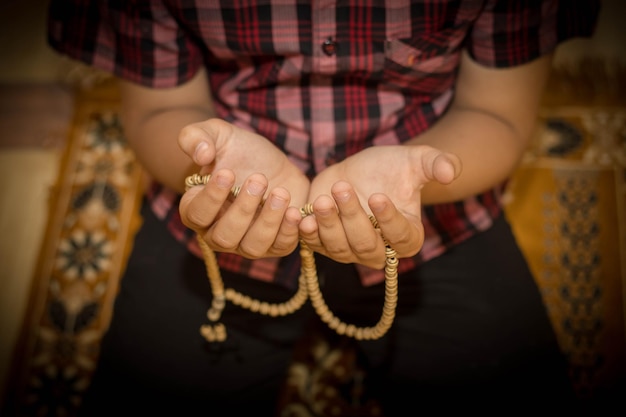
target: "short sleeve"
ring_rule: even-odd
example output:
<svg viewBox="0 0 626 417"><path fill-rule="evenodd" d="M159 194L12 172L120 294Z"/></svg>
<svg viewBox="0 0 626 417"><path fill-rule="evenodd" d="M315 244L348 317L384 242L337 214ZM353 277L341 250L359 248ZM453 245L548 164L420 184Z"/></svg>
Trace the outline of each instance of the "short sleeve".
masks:
<svg viewBox="0 0 626 417"><path fill-rule="evenodd" d="M177 86L191 79L203 63L201 48L188 37L168 10L160 1L107 0L50 0L47 33L49 45L58 52L129 81L155 88L164 88Z"/></svg>
<svg viewBox="0 0 626 417"><path fill-rule="evenodd" d="M483 65L493 67L508 67L523 64L555 50L560 43L576 37L590 37L594 32L600 7L599 0L568 0L564 1L552 0L488 0L483 11L475 23L468 40L468 50L473 59Z"/></svg>

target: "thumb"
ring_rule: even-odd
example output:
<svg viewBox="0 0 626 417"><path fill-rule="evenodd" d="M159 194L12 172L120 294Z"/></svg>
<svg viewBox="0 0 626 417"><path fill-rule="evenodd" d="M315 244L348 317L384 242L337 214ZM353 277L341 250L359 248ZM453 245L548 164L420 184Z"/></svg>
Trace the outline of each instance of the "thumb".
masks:
<svg viewBox="0 0 626 417"><path fill-rule="evenodd" d="M434 180L442 184L448 184L455 180L460 174L462 170L462 163L460 159L457 155L432 148L423 154L422 163L424 174L429 180Z"/></svg>
<svg viewBox="0 0 626 417"><path fill-rule="evenodd" d="M178 143L180 148L199 166L205 166L210 164L214 161L216 154L217 142L219 138L232 133L232 126L225 122L219 119L208 119L208 120L188 125L181 130L178 137Z"/></svg>

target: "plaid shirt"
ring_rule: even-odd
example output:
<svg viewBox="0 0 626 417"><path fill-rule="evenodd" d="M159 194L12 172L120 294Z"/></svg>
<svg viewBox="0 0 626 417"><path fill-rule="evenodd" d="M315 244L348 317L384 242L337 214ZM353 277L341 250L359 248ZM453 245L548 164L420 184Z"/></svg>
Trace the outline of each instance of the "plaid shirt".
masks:
<svg viewBox="0 0 626 417"><path fill-rule="evenodd" d="M172 87L188 81L201 66L206 66L218 116L241 127L258 132L281 148L308 176L369 146L400 144L428 129L445 111L452 98L461 49L465 47L476 61L491 68L520 65L554 50L559 43L571 37L591 35L599 5L592 1L401 0L325 1L208 1L53 0L50 8L49 42L56 50L125 79L156 88ZM460 202L423 207L426 242L417 256L400 260L400 271L405 271L492 226L493 219L502 214L501 194L505 184ZM218 254L219 266L263 280L293 285L299 272L298 250L289 257L251 261L232 254ZM178 212L179 195L156 184L147 195L156 214L166 222L173 235L201 257L194 234L181 223ZM366 286L382 281L382 271L372 271L357 265Z"/></svg>

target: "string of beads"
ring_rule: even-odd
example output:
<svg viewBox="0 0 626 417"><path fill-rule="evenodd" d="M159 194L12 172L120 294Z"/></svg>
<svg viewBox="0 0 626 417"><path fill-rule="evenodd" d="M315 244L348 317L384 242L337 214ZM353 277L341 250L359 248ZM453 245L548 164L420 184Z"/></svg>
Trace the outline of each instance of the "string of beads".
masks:
<svg viewBox="0 0 626 417"><path fill-rule="evenodd" d="M226 340L227 335L225 326L219 321L227 301L253 312L274 317L283 316L294 313L309 299L321 320L340 335L345 335L360 340L373 340L382 337L392 325L397 305L398 291L398 261L396 251L391 248L386 241L385 286L385 294L381 317L375 325L370 327L360 327L344 322L334 315L324 300L319 284L314 254L304 241L300 241L301 270L297 292L288 300L281 303L270 303L252 298L231 288L225 288L215 254L215 253L198 234L197 239L201 248L213 297L211 306L206 313L211 324L201 326L200 333L208 342L220 342ZM187 190L193 187L206 184L210 178L210 174L204 175L194 174L186 178L185 185ZM312 203L300 208L301 215L305 217L313 213ZM240 186L231 189L231 194L235 197L240 193ZM378 229L378 223L374 217L370 216L373 227Z"/></svg>

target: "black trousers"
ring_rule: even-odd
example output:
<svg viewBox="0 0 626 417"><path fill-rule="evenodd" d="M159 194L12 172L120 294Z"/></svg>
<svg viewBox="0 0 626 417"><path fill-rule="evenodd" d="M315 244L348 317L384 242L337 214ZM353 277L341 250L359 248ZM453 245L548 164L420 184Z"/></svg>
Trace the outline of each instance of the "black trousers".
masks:
<svg viewBox="0 0 626 417"><path fill-rule="evenodd" d="M381 340L359 342L359 348L368 362L370 386L384 404L386 417L415 414L433 405L439 410L495 410L505 401L506 409L565 409L574 400L563 360L539 292L504 218L498 219L492 228L415 270L399 277L399 303L393 327ZM278 318L264 317L228 303L222 317L228 332L228 340L220 346L206 343L199 332L212 298L203 261L193 256L169 234L164 225L145 206L141 211L145 221L137 235L114 307L112 322L104 338L98 367L81 408L83 416L131 414L216 415L254 412L254 416L277 415L274 406L297 340L303 337L311 321L317 319L309 303L293 315ZM360 325L372 325L379 319L384 298L384 286L362 287L352 265L339 264L318 256L318 273L326 301L339 318ZM222 271L225 284L256 298L274 302L287 300L293 294L284 288Z"/></svg>
<svg viewBox="0 0 626 417"><path fill-rule="evenodd" d="M370 372L369 383L383 402L386 416L403 416L414 409L459 412L473 411L497 415L521 412L556 411L578 415L579 407L568 373L567 361L560 350L540 292L505 218L501 216L488 231L474 237L443 255L426 263L416 270L399 276L399 300L394 324L383 339L358 342ZM350 265L340 265L320 259L319 274L324 283L323 293L330 308L344 320L362 325L372 325L379 319L384 293L382 285L361 289ZM353 283L352 290L347 283L350 279Z"/></svg>

